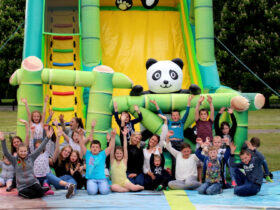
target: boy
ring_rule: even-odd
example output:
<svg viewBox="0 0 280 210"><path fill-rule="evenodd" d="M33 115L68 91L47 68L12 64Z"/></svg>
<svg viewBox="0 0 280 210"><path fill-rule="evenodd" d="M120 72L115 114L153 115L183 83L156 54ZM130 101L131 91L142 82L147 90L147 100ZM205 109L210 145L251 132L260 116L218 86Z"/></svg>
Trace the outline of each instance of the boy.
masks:
<svg viewBox="0 0 280 210"><path fill-rule="evenodd" d="M197 149L195 154L199 159L199 160L203 162L206 168L206 180L204 184L203 184L197 189L200 194L205 194L212 195L221 193L222 189L222 175L223 177L222 170L223 167L222 162L222 157L218 158L218 148L215 146L210 146L208 149L208 156L205 156L201 154L203 143L202 141L198 141L201 147ZM223 158L226 162L228 159L230 154L230 150L228 146L227 146L226 151ZM230 145L229 144L229 143L227 140L226 145Z"/></svg>
<svg viewBox="0 0 280 210"><path fill-rule="evenodd" d="M213 139L212 130L212 126L214 119L214 107L212 101L212 97L208 95L207 98L207 100L210 106L210 116L208 120L208 110L206 109L201 109L199 110L201 104L204 100L205 99L204 96L200 96L200 97L196 106L195 113L195 118L197 129L197 138L201 138L203 142L205 142L207 137L210 138L211 143Z"/></svg>
<svg viewBox="0 0 280 210"><path fill-rule="evenodd" d="M263 176L263 172L262 167L264 159L263 155L257 151L255 147L248 141L244 142L247 144L249 150L243 149L242 149L240 153L241 163L235 163L234 160L234 153L236 149L236 147L233 142L230 145L231 153L229 161L229 166L234 167L243 168L245 172L245 175L238 169L235 170L235 178L237 185L234 189L234 194L238 195L239 196L250 196L255 195L260 191L262 183ZM252 153L248 150L255 151Z"/></svg>

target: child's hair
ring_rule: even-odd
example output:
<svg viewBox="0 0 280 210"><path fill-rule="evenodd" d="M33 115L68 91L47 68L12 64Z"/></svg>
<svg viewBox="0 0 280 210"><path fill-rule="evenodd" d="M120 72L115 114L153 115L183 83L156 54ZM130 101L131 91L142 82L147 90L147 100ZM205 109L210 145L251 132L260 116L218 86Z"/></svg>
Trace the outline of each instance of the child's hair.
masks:
<svg viewBox="0 0 280 210"><path fill-rule="evenodd" d="M180 114L179 110L174 110L170 113L178 112Z"/></svg>
<svg viewBox="0 0 280 210"><path fill-rule="evenodd" d="M241 156L245 154L250 155L252 154L246 149L242 149L240 153L240 157Z"/></svg>
<svg viewBox="0 0 280 210"><path fill-rule="evenodd" d="M36 112L37 113L40 115L40 121L39 121L40 123L42 119L42 115L40 111L36 110L35 110L31 112L31 120L34 124L33 117L33 116Z"/></svg>
<svg viewBox="0 0 280 210"><path fill-rule="evenodd" d="M250 141L250 143L253 145L251 146L258 147L260 146L260 139L257 137L252 137Z"/></svg>
<svg viewBox="0 0 280 210"><path fill-rule="evenodd" d="M221 129L223 129L225 125L229 127L230 129L230 126L228 122L224 121L221 123Z"/></svg>
<svg viewBox="0 0 280 210"><path fill-rule="evenodd" d="M204 108L203 108L199 110L199 114L201 114L201 112L205 111L207 114L208 116L208 110Z"/></svg>
<svg viewBox="0 0 280 210"><path fill-rule="evenodd" d="M157 138L159 144L160 139L160 136L156 134L153 134L150 139L154 136ZM147 149L150 149L150 147L148 143ZM150 140L149 139L149 141L150 141Z"/></svg>
<svg viewBox="0 0 280 210"><path fill-rule="evenodd" d="M131 120L131 117L129 113L125 111L124 111L120 114L124 114L123 113L128 115L129 121Z"/></svg>
<svg viewBox="0 0 280 210"><path fill-rule="evenodd" d="M100 149L101 148L101 144L100 141L96 140L93 140L90 145L90 149L94 143L95 144L99 145Z"/></svg>
<svg viewBox="0 0 280 210"><path fill-rule="evenodd" d="M124 151L122 146L116 146L114 152L114 154L117 150L121 150L123 153Z"/></svg>
<svg viewBox="0 0 280 210"><path fill-rule="evenodd" d="M78 125L78 128L80 128L84 129L84 126L81 118L75 117L74 118L75 120Z"/></svg>
<svg viewBox="0 0 280 210"><path fill-rule="evenodd" d="M48 129L52 129L53 131L53 133L51 137L51 141L56 142L57 137L56 136L55 132L52 126L48 125Z"/></svg>
<svg viewBox="0 0 280 210"><path fill-rule="evenodd" d="M157 159L159 159L161 162L161 156L156 154L155 156L154 154L154 160Z"/></svg>
<svg viewBox="0 0 280 210"><path fill-rule="evenodd" d="M131 135L129 143L130 145L133 137L134 139L134 136L139 135L140 137L140 141L137 145L138 148L140 148L140 144L142 137L141 133L139 132L133 132Z"/></svg>
<svg viewBox="0 0 280 210"><path fill-rule="evenodd" d="M62 153L66 148L70 148L71 151L69 157L67 158L69 161L69 158L72 152L73 152L73 148L69 145L67 145L63 147L60 152L58 159L58 166L60 166L62 162L63 156L62 158Z"/></svg>
<svg viewBox="0 0 280 210"><path fill-rule="evenodd" d="M215 146L209 146L208 148L208 152L213 151L219 151L217 150L220 149Z"/></svg>
<svg viewBox="0 0 280 210"><path fill-rule="evenodd" d="M213 142L216 140L221 140L223 139L219 136L214 136L213 138Z"/></svg>
<svg viewBox="0 0 280 210"><path fill-rule="evenodd" d="M184 142L185 143L182 143L181 147L181 151L186 148L192 149L191 148L191 147L188 143Z"/></svg>
<svg viewBox="0 0 280 210"><path fill-rule="evenodd" d="M12 155L17 152L17 148L14 147L13 144L14 139L17 139L21 142L23 142L21 138L22 137L17 136L11 137L10 135L9 139L10 137L11 147L11 153Z"/></svg>

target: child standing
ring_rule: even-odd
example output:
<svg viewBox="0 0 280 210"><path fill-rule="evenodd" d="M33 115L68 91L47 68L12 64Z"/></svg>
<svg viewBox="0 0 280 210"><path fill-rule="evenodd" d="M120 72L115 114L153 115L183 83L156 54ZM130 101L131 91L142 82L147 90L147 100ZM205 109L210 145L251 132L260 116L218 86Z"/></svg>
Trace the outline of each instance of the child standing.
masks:
<svg viewBox="0 0 280 210"><path fill-rule="evenodd" d="M207 98L207 100L210 106L210 116L208 120L208 110L206 109L201 109L199 110L201 104L204 100L205 99L204 96L200 96L200 97L196 106L195 113L195 118L197 129L197 138L201 138L203 142L205 142L207 137L210 138L211 143L213 139L212 129L212 125L214 120L214 107L212 101L212 97L208 95Z"/></svg>
<svg viewBox="0 0 280 210"><path fill-rule="evenodd" d="M166 139L166 148L176 159L176 163L175 178L177 179L168 183L169 188L177 190L177 189L190 190L195 189L201 185L201 183L197 181L198 177L197 168L198 163L199 165L199 161L195 154L191 154L191 147L188 143L183 143L181 146L181 150L180 152L174 149L171 144L169 138L169 137L173 135L173 131L168 131Z"/></svg>
<svg viewBox="0 0 280 210"><path fill-rule="evenodd" d="M21 196L27 198L38 198L43 196L45 192L49 190L48 188L44 189L40 186L39 182L36 178L34 174L33 167L35 159L37 158L45 147L52 135L52 130L48 130L46 131L47 137L40 146L37 150L30 154L28 154L27 150L27 146L21 143L18 147L18 152L17 150L18 155L15 157L10 154L7 149L6 144L3 133L1 131L0 134L0 139L1 141L4 154L7 158L11 162L15 169L17 178L17 188L19 192L19 196Z"/></svg>
<svg viewBox="0 0 280 210"><path fill-rule="evenodd" d="M201 147L197 149L195 154L199 159L199 160L203 162L206 167L206 179L204 184L203 184L197 189L200 194L204 194L213 195L221 193L222 189L221 180L222 182L222 167L223 167L221 163L222 159L217 157L218 153L218 148L214 146L210 146L208 149L208 156L205 156L201 154L202 149ZM227 147L224 157L225 161L227 161L229 157L230 153L230 149L231 148ZM201 140L200 142L198 142L202 147L203 143ZM228 145L229 143L227 140L226 144Z"/></svg>
<svg viewBox="0 0 280 210"><path fill-rule="evenodd" d="M117 102L114 102L114 116L117 123L120 129L121 130L123 130L125 126L128 129L127 138L126 138L129 143L130 139L130 138L132 134L135 130L134 125L139 122L141 122L143 118L138 106L136 105L134 105L134 109L138 114L138 118L131 120L130 114L127 112L122 112L121 114L121 118L118 117L118 106ZM123 146L123 136L121 131L120 133L121 146L122 144Z"/></svg>
<svg viewBox="0 0 280 210"><path fill-rule="evenodd" d="M235 178L237 185L234 189L234 194L238 195L239 196L250 196L255 195L260 191L262 183L263 177L263 172L262 167L264 159L263 155L259 152L256 149L249 141L245 141L248 147L248 149L254 152L252 154L249 150L243 149L241 150L240 155L241 163L235 163L234 160L234 153L236 149L236 147L233 142L230 145L231 153L229 161L231 167L243 168L245 172L245 174L244 174L238 169L235 170Z"/></svg>
<svg viewBox="0 0 280 210"><path fill-rule="evenodd" d="M156 189L156 191L160 191L164 189L166 190L170 189L168 187L168 182L171 178L171 177L168 172L164 169L165 160L163 154L159 155L155 155L153 154L151 155L150 164L151 171L153 174L152 178L152 182L151 184L153 189Z"/></svg>
<svg viewBox="0 0 280 210"><path fill-rule="evenodd" d="M12 184L14 173L14 168L10 161L4 156L3 157L3 161L0 161L0 168L2 168L2 171L0 175L0 187L6 186L8 189Z"/></svg>
<svg viewBox="0 0 280 210"><path fill-rule="evenodd" d="M80 141L81 151L81 155L84 156L85 154L86 166L87 191L89 195L94 195L98 193L103 194L107 194L110 192L110 188L107 180L105 174L105 169L104 171L106 158L110 153L113 144L115 144L115 137L116 133L114 129L111 133L111 140L108 147L105 150L101 151L101 145L99 141L97 140L93 140L90 145L90 150L87 150L85 146L82 141Z"/></svg>
<svg viewBox="0 0 280 210"><path fill-rule="evenodd" d="M46 105L50 97L46 96L44 101L43 114L42 116L41 112L36 110L31 113L29 107L28 108L28 103L26 98L22 98L21 100L25 105L28 117L28 122L31 128L33 125L35 128L34 139L38 139L42 140L43 138L43 127L45 119L46 111Z"/></svg>
<svg viewBox="0 0 280 210"><path fill-rule="evenodd" d="M143 186L132 184L128 179L126 175L127 163L128 156L127 149L127 142L126 138L128 131L126 127L122 132L124 140L123 143L123 147L116 147L115 149L115 145L112 145L111 153L110 155L111 169L111 173L112 183L111 190L115 192L119 192L138 191L142 190L145 188Z"/></svg>

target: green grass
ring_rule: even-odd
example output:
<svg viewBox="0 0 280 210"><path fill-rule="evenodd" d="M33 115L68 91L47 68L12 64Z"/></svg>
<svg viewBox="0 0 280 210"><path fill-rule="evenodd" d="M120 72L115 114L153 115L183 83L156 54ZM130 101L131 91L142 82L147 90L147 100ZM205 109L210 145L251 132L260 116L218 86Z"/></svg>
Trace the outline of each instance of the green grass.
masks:
<svg viewBox="0 0 280 210"><path fill-rule="evenodd" d="M279 156L280 144L280 130L276 133L271 132L267 132L266 129L280 129L280 109L263 109L265 110L255 111L249 112L249 129L259 130L257 131L261 133L250 133L248 136L249 139L254 136L260 137L261 141L261 145L259 149L265 156L269 166L269 169L272 171L280 170L280 161L278 160ZM0 131L9 132L16 132L16 112L10 111L0 111ZM2 155L2 150L1 148L0 155Z"/></svg>

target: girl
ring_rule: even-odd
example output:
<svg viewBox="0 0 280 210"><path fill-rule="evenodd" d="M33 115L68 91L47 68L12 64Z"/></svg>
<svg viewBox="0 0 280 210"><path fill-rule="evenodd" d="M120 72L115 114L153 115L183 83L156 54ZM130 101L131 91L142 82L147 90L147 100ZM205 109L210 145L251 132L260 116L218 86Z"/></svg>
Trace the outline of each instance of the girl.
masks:
<svg viewBox="0 0 280 210"><path fill-rule="evenodd" d="M138 191L142 190L145 188L143 186L137 185L132 184L127 178L126 176L127 160L128 156L127 149L127 142L126 138L128 131L126 127L122 132L124 138L123 147L116 147L115 149L115 145L112 146L111 151L110 157L111 169L111 173L112 183L111 190L115 192L119 192Z"/></svg>
<svg viewBox="0 0 280 210"><path fill-rule="evenodd" d="M138 114L138 118L131 120L131 118L128 112L122 112L121 114L121 118L118 117L118 106L117 102L114 102L114 113L115 119L120 128L120 130L123 130L124 127L127 127L128 129L127 138L126 138L128 142L129 142L131 135L135 130L134 125L137 123L142 121L142 115L140 111L138 106L136 105L135 104L134 109ZM123 136L121 131L120 134L121 145L123 145Z"/></svg>
<svg viewBox="0 0 280 210"><path fill-rule="evenodd" d="M45 120L46 110L46 105L49 99L49 96L46 96L44 101L43 114L42 116L41 112L36 110L31 113L29 107L28 108L28 103L26 98L21 98L22 103L26 104L25 105L28 117L28 122L31 128L33 125L35 128L34 139L43 139L43 125Z"/></svg>
<svg viewBox="0 0 280 210"><path fill-rule="evenodd" d="M70 169L70 173L72 177L76 180L77 184L77 189L83 189L81 188L86 187L86 179L82 176L83 171L85 168L82 161L79 156L80 154L80 152L76 150L73 150L70 156L70 165L69 163Z"/></svg>
<svg viewBox="0 0 280 210"><path fill-rule="evenodd" d="M144 149L140 148L141 137L142 138L141 134L138 132L134 132L131 136L130 141L128 147L128 152L127 171L127 176L130 182L134 184L138 184L139 185L144 186L144 176L143 171L144 157L143 150Z"/></svg>
<svg viewBox="0 0 280 210"><path fill-rule="evenodd" d="M27 146L21 143L18 147L17 156L15 157L10 154L7 149L6 144L3 133L1 131L0 134L0 139L2 142L2 146L4 154L12 164L14 167L16 172L17 180L17 188L19 192L19 196L21 196L27 198L35 198L42 197L44 194L48 189L44 189L40 186L39 181L35 178L33 168L34 162L35 160L39 155L45 147L51 136L53 132L52 130L48 130L46 131L47 137L40 146L37 150L30 154L27 153Z"/></svg>
<svg viewBox="0 0 280 210"><path fill-rule="evenodd" d="M105 150L101 151L101 145L99 141L97 140L93 140L90 145L90 150L87 150L83 142L81 141L80 140L81 151L81 155L84 156L85 154L86 164L86 171L87 187L87 191L89 195L94 195L98 193L103 194L108 194L110 191L109 185L105 175L105 169L104 171L106 156L110 155L111 149L113 144L115 144L115 139L116 131L112 129L111 135L111 139L109 145Z"/></svg>
<svg viewBox="0 0 280 210"><path fill-rule="evenodd" d="M0 187L6 186L8 189L12 184L14 173L14 168L10 161L4 156L3 157L3 161L0 161L0 168L2 168L2 170L0 176Z"/></svg>
<svg viewBox="0 0 280 210"><path fill-rule="evenodd" d="M69 157L72 152L72 148L69 145L62 148L62 149L59 153L59 140L62 134L62 130L60 127L57 132L57 137L55 150L54 154L52 158L50 158L50 165L54 168L56 175L56 176L51 173L48 173L47 176L48 183L53 185L56 189L68 189L67 193L66 194L66 198L68 198L72 197L75 193L76 182L74 178L70 175L69 164Z"/></svg>
<svg viewBox="0 0 280 210"><path fill-rule="evenodd" d="M169 137L173 135L173 131L168 131L168 133L166 139L166 149L175 157L176 161L175 176L176 180L172 181L169 182L168 185L170 189L183 190L191 190L196 188L200 186L202 184L201 183L197 181L198 177L197 166L199 163L199 161L195 154L191 154L191 148L189 144L185 143L182 144L181 148L181 152L180 152L173 148L170 142L170 138Z"/></svg>

